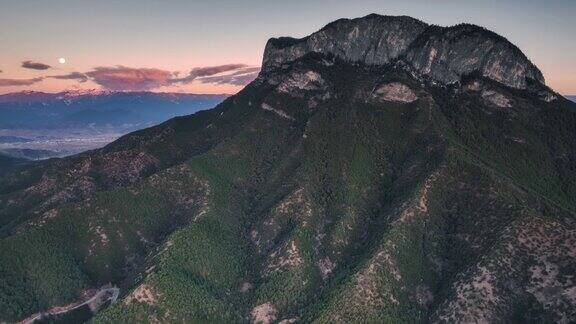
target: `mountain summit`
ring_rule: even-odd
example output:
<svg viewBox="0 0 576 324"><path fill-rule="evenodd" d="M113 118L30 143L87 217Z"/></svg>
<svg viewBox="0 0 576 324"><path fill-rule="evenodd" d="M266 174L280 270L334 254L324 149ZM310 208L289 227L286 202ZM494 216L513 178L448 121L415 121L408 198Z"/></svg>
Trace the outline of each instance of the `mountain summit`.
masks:
<svg viewBox="0 0 576 324"><path fill-rule="evenodd" d="M5 176L0 184L0 320L15 321L52 307L87 301L89 293L110 283L120 288L120 301L93 317L94 323L141 322L365 323L462 322L571 322L576 321L576 105L547 88L539 70L514 46L492 32L474 26L436 27L408 17L371 16L336 21L304 39L280 38L267 42L262 73L251 84L213 109L173 119L155 127L131 133L101 149L70 157L29 165ZM52 319L91 314L89 310L81 314L54 314Z"/></svg>
<svg viewBox="0 0 576 324"><path fill-rule="evenodd" d="M477 72L486 77L511 87L525 89L529 80L545 83L542 74L526 57L518 48L499 35L474 25L464 24L451 27L430 26L423 22L409 17L383 16L373 14L362 18L338 20L329 24L316 33L302 39L284 38L272 38L266 45L262 69L266 70L290 62L312 52L334 55L346 61L362 63L369 65L380 65L396 62L406 63L416 72L447 84L461 81L462 76Z"/></svg>

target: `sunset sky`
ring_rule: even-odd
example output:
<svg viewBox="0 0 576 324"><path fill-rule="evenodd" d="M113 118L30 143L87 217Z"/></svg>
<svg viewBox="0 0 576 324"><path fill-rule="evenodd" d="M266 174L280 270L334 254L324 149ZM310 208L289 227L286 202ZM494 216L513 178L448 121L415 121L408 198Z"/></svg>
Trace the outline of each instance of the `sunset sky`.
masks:
<svg viewBox="0 0 576 324"><path fill-rule="evenodd" d="M235 93L258 72L265 43L269 37L286 36L301 37L312 33L331 21L343 17L353 18L372 13L392 15L409 15L429 23L447 26L462 22L478 24L501 34L520 47L543 72L549 86L563 94L576 94L576 18L576 0L536 1L532 0L478 1L456 0L387 1L361 0L304 1L244 0L174 1L163 0L68 0L0 0L0 93L28 90L55 92L70 89L144 90L207 93ZM58 63L60 58L67 60L64 64Z"/></svg>

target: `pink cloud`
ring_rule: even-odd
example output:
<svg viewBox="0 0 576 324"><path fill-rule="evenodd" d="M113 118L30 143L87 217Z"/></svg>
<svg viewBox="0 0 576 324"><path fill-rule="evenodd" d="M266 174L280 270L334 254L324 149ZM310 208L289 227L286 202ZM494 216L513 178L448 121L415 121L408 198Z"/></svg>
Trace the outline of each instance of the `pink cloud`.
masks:
<svg viewBox="0 0 576 324"><path fill-rule="evenodd" d="M27 69L40 70L46 70L52 67L49 65L37 62L34 62L29 60L22 62L21 68L22 67Z"/></svg>
<svg viewBox="0 0 576 324"><path fill-rule="evenodd" d="M28 86L41 81L45 78L41 77L37 77L39 78L27 79L0 79L0 87L17 86Z"/></svg>
<svg viewBox="0 0 576 324"><path fill-rule="evenodd" d="M199 67L193 68L188 74L182 77L176 72L153 68L133 68L120 65L114 66L101 66L87 72L73 72L66 74L41 77L30 79L0 79L0 86L28 86L46 79L75 80L82 83L91 80L105 89L115 91L147 91L166 86L181 84L188 84L195 80L198 80L203 83L212 84L241 86L249 83L256 77L260 68L256 67L250 67L244 64L226 64L217 66ZM26 66L26 68L39 69L50 68L49 66L29 61L25 61L22 66Z"/></svg>
<svg viewBox="0 0 576 324"><path fill-rule="evenodd" d="M172 72L159 69L147 68L131 68L123 66L117 66L113 67L98 67L91 71L84 74L89 77L96 83L105 88L110 90L121 91L145 91L160 87L169 84L172 76Z"/></svg>
<svg viewBox="0 0 576 324"><path fill-rule="evenodd" d="M71 72L71 73L64 75L60 75L50 76L50 78L65 80L78 80L78 82L84 82L88 81L88 77L86 74L78 72Z"/></svg>
<svg viewBox="0 0 576 324"><path fill-rule="evenodd" d="M214 76L204 77L197 79L203 83L224 84L228 84L238 86L244 86L248 84L254 80L258 75L261 67L247 67L229 74Z"/></svg>
<svg viewBox="0 0 576 324"><path fill-rule="evenodd" d="M197 78L202 77L209 76L221 73L235 70L247 67L245 64L227 64L225 65L214 66L206 67L200 67L192 69L188 75L188 76L181 78L177 78L171 81L174 83L185 83L183 84L189 83L193 81Z"/></svg>

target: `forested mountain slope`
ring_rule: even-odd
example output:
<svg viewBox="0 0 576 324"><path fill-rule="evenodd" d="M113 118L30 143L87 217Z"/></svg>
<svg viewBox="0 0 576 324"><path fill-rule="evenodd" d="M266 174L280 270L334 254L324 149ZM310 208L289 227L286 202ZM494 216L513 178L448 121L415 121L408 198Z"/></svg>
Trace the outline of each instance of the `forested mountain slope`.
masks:
<svg viewBox="0 0 576 324"><path fill-rule="evenodd" d="M15 321L37 311L77 300L84 290L112 283L121 287L121 301L95 316L95 323L124 322L342 322L568 322L576 320L576 105L546 87L539 72L516 47L494 33L472 26L441 28L403 17L368 16L360 19L335 21L316 34L321 41L282 39L269 41L261 75L246 88L214 108L124 136L104 148L64 159L45 161L4 177L0 186L0 319ZM442 53L437 41L448 44L492 44L492 49L462 53L456 48L432 58L429 69L420 64L423 51ZM393 54L371 56L385 39L394 40L384 48ZM371 32L371 41L363 43L365 28Z"/></svg>

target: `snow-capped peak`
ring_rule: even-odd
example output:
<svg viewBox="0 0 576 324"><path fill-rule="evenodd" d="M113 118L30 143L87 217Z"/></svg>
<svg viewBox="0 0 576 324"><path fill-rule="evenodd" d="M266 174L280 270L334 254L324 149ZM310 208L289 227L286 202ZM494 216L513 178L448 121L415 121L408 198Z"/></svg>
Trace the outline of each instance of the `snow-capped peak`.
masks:
<svg viewBox="0 0 576 324"><path fill-rule="evenodd" d="M100 89L78 89L74 90L68 90L61 93L58 97L59 99L72 98L83 96L91 95L95 96L100 95L107 95L113 93L112 91Z"/></svg>

